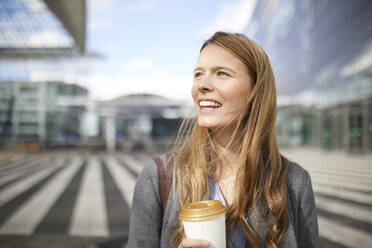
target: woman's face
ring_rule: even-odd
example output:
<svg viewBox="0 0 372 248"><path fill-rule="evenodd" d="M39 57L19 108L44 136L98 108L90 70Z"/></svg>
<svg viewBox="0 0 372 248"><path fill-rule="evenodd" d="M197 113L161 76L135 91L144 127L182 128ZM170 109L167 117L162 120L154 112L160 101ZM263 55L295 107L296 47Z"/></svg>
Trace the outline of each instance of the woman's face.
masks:
<svg viewBox="0 0 372 248"><path fill-rule="evenodd" d="M224 129L232 132L235 128L240 115L244 110L244 106L250 94L252 86L252 80L247 67L244 63L231 53L220 46L213 44L208 44L201 52L194 73L194 81L192 89L192 95L198 116L198 125L208 128L215 131Z"/></svg>

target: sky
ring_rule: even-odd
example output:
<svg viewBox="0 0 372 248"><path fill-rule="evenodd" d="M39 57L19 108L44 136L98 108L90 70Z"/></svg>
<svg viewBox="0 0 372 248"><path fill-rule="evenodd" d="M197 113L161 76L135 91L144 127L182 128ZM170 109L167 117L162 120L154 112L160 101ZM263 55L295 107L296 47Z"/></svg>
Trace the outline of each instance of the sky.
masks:
<svg viewBox="0 0 372 248"><path fill-rule="evenodd" d="M193 72L202 43L216 31L221 30L235 32L242 32L248 24L257 0L190 0L186 1L156 0L87 0L87 51L101 54L103 56L90 63L88 77L84 80L94 100L107 100L127 94L138 93L147 93L156 94L170 98L185 101L191 101L190 91L193 79Z"/></svg>

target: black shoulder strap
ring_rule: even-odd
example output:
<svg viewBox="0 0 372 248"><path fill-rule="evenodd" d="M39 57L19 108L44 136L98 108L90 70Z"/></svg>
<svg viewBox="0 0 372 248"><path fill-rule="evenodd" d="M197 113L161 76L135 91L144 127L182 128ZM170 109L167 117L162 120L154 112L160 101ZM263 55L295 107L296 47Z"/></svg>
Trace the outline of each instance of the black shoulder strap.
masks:
<svg viewBox="0 0 372 248"><path fill-rule="evenodd" d="M166 166L164 170L164 165L162 159L158 157L154 159L157 166L159 180L159 184L161 201L162 205L163 217L164 219L165 210L166 208L169 195L172 181L173 161L169 152L166 156Z"/></svg>

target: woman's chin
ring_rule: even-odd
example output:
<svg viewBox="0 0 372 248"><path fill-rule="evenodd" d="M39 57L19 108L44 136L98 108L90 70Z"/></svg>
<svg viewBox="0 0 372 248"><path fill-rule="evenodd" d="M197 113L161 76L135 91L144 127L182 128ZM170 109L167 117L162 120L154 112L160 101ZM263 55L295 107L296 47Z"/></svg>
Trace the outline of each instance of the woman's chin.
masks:
<svg viewBox="0 0 372 248"><path fill-rule="evenodd" d="M200 127L207 128L212 130L216 128L216 124L209 121L201 120L199 118L198 123L198 124Z"/></svg>

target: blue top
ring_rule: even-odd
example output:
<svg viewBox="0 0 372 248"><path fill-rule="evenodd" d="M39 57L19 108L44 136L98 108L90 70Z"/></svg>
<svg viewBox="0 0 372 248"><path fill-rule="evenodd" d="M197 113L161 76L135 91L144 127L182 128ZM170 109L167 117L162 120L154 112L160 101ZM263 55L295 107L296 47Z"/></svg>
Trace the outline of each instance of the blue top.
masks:
<svg viewBox="0 0 372 248"><path fill-rule="evenodd" d="M245 248L246 238L239 222L237 226L232 235L231 240L229 240L229 247L236 248ZM218 184L212 177L209 177L209 183L210 199L213 200L217 200L221 201L224 206L226 207L226 203Z"/></svg>

